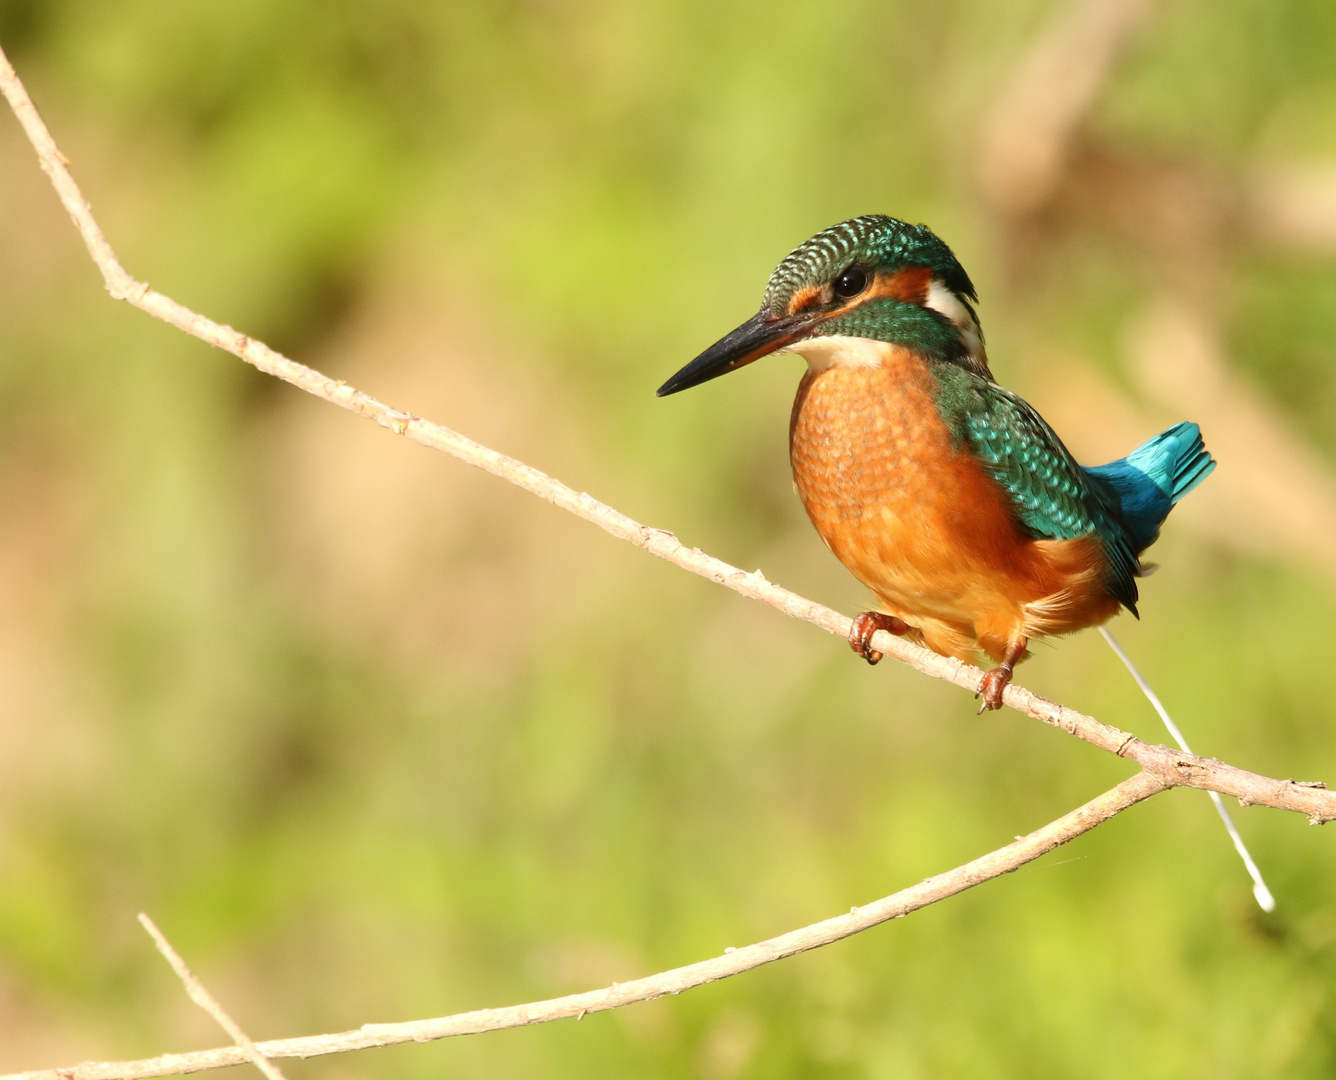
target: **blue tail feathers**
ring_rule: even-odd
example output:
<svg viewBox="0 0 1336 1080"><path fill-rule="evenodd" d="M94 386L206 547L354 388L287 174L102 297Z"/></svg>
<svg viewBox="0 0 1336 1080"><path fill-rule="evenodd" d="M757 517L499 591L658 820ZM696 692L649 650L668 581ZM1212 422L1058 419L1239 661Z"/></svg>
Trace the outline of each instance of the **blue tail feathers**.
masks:
<svg viewBox="0 0 1336 1080"><path fill-rule="evenodd" d="M1174 504L1190 492L1208 476L1216 464L1205 447L1198 426L1190 422L1182 422L1147 441L1126 457L1102 466L1087 468L1088 473L1106 482L1119 499L1122 518L1135 551L1138 555L1153 543L1163 522Z"/></svg>

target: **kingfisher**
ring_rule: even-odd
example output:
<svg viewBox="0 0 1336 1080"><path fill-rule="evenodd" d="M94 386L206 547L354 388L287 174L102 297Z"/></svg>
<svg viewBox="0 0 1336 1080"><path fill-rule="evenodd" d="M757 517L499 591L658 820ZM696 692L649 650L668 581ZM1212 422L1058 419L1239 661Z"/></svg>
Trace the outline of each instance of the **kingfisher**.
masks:
<svg viewBox="0 0 1336 1080"><path fill-rule="evenodd" d="M656 393L661 397L701 384L773 353L796 353L807 362L790 418L790 456L795 489L824 544L878 599L879 609L860 613L849 636L852 649L871 664L882 658L869 644L877 629L906 637L942 655L968 661L984 653L997 664L982 677L980 710L999 708L1014 670L1034 640L1103 624L1124 607L1137 616L1138 580L1155 568L1141 561L1171 509L1215 468L1196 423L1180 422L1118 460L1096 467L1082 467L1031 404L997 383L990 370L972 282L950 248L926 227L883 215L865 215L836 224L794 248L769 278L760 311L674 374Z"/></svg>

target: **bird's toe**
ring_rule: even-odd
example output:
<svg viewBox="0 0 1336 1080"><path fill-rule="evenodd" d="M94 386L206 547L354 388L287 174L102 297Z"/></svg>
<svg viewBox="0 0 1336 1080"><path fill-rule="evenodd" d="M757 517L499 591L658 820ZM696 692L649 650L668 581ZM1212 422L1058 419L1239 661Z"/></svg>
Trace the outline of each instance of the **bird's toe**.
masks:
<svg viewBox="0 0 1336 1080"><path fill-rule="evenodd" d="M873 666L883 658L883 654L871 648L871 638L879 630L885 630L898 636L910 630L908 624L896 617L879 612L865 611L854 619L849 638L851 649Z"/></svg>
<svg viewBox="0 0 1336 1080"><path fill-rule="evenodd" d="M979 712L1000 709L1003 703L1003 694L1012 677L1012 672L1008 667L1000 666L984 673L977 696L982 696L983 700Z"/></svg>

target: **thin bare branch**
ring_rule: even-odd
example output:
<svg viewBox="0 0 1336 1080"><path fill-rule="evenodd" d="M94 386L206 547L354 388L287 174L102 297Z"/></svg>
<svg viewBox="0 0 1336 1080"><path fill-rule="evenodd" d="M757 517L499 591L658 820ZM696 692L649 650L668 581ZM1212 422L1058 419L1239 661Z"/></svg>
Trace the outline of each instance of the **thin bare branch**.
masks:
<svg viewBox="0 0 1336 1080"><path fill-rule="evenodd" d="M14 110L115 299L124 299L149 314L315 396L364 417L420 445L445 452L529 492L666 561L847 640L853 623L849 617L769 582L760 571L747 572L682 543L671 532L650 527L520 461L490 449L450 429L404 412L278 353L258 341L196 313L131 277L121 266L96 223L58 148L9 62L0 49L0 90ZM1014 709L1136 763L1179 784L1212 790L1239 798L1241 802L1301 812L1316 824L1336 819L1336 794L1319 785L1274 780L1163 746L1143 743L1134 736L1012 684L1005 691L1004 702ZM871 646L927 675L978 693L982 670L880 631Z"/></svg>
<svg viewBox="0 0 1336 1080"><path fill-rule="evenodd" d="M137 919L153 939L156 946L183 984L190 999L212 1017L232 1039L244 1055L244 1060L250 1060L270 1080L287 1080L281 1070L259 1051L252 1040L197 978L147 914L140 912Z"/></svg>
<svg viewBox="0 0 1336 1080"><path fill-rule="evenodd" d="M1127 808L1175 785L1162 777L1143 770L1098 797L1032 833L964 865L844 914L752 945L727 950L719 956L637 980L549 1000L404 1023L370 1024L346 1032L262 1042L255 1047L269 1058L306 1057L525 1026L607 1010L680 992L844 939L879 924L903 916L1016 869L1088 831ZM0 1077L4 1080L124 1080L198 1071L245 1063L245 1051L235 1046L135 1061L91 1063Z"/></svg>
<svg viewBox="0 0 1336 1080"><path fill-rule="evenodd" d="M1218 792L1210 791L1208 793L1232 843L1253 882L1253 893L1260 907L1268 913L1276 909L1276 901L1272 893ZM1126 668L1181 750L1191 753L1185 737L1154 690L1108 628L1100 625L1099 633Z"/></svg>

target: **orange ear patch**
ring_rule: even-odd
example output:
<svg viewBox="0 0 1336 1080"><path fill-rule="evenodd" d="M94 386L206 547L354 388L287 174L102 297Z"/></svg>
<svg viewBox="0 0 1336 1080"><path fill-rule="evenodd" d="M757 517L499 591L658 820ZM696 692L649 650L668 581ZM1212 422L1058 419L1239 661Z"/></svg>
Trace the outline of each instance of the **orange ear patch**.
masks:
<svg viewBox="0 0 1336 1080"><path fill-rule="evenodd" d="M900 269L892 273L877 273L871 291L858 299L869 299L875 296L888 296L903 302L921 305L926 302L933 275L931 267L912 265Z"/></svg>

